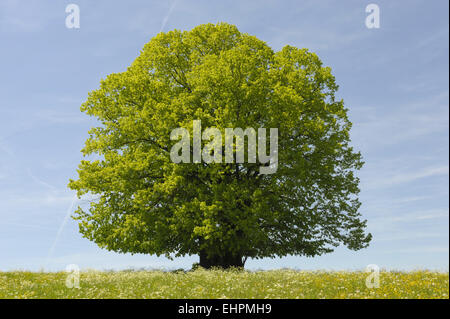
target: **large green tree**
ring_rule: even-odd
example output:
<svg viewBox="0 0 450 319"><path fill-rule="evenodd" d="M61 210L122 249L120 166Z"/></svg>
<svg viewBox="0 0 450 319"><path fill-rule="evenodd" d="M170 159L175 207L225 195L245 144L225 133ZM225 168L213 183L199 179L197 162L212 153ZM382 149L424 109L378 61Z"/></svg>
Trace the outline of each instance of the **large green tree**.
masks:
<svg viewBox="0 0 450 319"><path fill-rule="evenodd" d="M314 256L333 251L334 247L343 244L354 251L366 247L372 236L363 232L367 221L361 220L358 180L354 173L362 167L361 155L350 147L349 131L351 127L343 101L334 98L338 87L329 67L324 67L316 54L288 45L276 53L264 42L240 31L233 25L221 23L200 25L190 31L173 31L158 34L145 45L139 56L125 72L111 74L101 81L100 88L91 92L80 110L99 120L99 127L93 127L82 151L84 155L98 154L101 160L83 160L78 168L79 180L70 180L69 187L80 195L89 194L96 198L87 210L79 206L74 216L79 222L80 233L101 247L118 252L165 255L169 257L198 254L201 266L243 266L246 259L292 255ZM278 128L278 167L274 174L259 174L260 163L173 163L170 158L170 151L175 142L170 139L171 130L180 127L193 131L193 120L201 120L202 127L231 128Z"/></svg>

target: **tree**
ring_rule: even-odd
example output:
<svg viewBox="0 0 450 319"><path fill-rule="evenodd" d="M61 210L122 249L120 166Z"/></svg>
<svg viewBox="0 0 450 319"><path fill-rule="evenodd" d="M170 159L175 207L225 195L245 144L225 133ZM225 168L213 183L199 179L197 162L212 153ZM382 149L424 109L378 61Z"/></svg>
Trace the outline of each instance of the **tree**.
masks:
<svg viewBox="0 0 450 319"><path fill-rule="evenodd" d="M351 127L343 101L334 98L338 87L329 67L324 67L316 54L289 45L275 53L265 42L239 31L233 24L201 24L190 31L160 33L145 45L139 56L125 72L111 74L101 81L100 88L91 92L80 110L99 120L99 127L93 127L82 151L84 155L98 154L101 160L82 160L78 170L79 180L70 180L69 186L81 197L86 194L97 196L88 209L78 208L73 217L78 220L81 234L101 247L118 252L164 255L168 257L199 254L201 266L244 266L245 259L293 255L313 256L331 252L341 243L354 251L367 247L372 237L364 232L366 224L359 212L359 181L354 172L362 167L361 155L350 146L349 131ZM274 174L259 174L260 163L174 163L169 156L170 150L176 141L170 139L171 130L180 127L193 131L193 120L201 120L202 127L229 128L278 128L278 168Z"/></svg>

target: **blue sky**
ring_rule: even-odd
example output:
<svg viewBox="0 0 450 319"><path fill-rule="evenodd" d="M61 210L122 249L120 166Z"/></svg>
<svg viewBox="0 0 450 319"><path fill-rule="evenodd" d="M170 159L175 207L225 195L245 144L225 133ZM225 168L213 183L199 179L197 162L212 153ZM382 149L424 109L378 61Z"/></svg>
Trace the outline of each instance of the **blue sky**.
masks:
<svg viewBox="0 0 450 319"><path fill-rule="evenodd" d="M67 188L68 178L74 178L88 130L95 122L79 111L80 104L86 99L88 92L98 87L100 79L111 73L124 71L138 55L143 45L159 32L177 29L188 30L201 23L227 22L265 41L276 50L288 44L315 51L325 64L331 67L340 87L339 94L350 111L353 144L362 152L366 164L360 172L362 212L374 237L370 248L355 252L339 247L334 253L314 258L292 257L246 261L248 269L264 269L288 267L303 269L364 269L369 263L388 269L426 269L448 270L449 260L449 98L448 81L449 31L448 0L422 1L241 1L105 1L1 0L0 8L0 270L27 269L63 270L69 264L78 264L81 268L118 269L131 267L164 268L189 268L199 257L178 258L172 261L154 256L118 254L102 250L79 235L77 223L68 217L78 202L74 201L74 193ZM380 6L380 29L367 29L365 6L372 2ZM80 29L67 29L65 8L70 2L80 6Z"/></svg>

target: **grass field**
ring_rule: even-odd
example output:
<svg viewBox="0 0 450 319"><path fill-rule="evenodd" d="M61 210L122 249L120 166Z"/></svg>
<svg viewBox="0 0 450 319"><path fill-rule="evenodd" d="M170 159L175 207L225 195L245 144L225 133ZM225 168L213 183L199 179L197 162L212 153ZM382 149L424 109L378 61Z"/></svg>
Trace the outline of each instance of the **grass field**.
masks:
<svg viewBox="0 0 450 319"><path fill-rule="evenodd" d="M22 272L0 272L0 298L444 298L449 299L449 274L429 271L401 272L380 272L379 288L366 288L366 279L369 273L361 272L312 272L288 270L260 271L253 272L245 271L224 271L218 270L208 271L200 269L195 271L183 272L143 271L126 271L112 272L88 271L79 273L79 288L67 288L66 283L68 273Z"/></svg>

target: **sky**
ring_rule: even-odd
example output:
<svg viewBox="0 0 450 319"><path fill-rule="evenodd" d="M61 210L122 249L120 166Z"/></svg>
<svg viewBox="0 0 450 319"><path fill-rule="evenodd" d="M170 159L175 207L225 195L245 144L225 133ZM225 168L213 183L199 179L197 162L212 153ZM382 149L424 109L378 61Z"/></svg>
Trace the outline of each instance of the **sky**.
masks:
<svg viewBox="0 0 450 319"><path fill-rule="evenodd" d="M119 269L132 268L165 269L189 268L199 257L188 256L171 260L158 256L121 254L102 250L79 234L77 222L69 217L80 202L67 187L69 179L77 179L76 169L82 157L81 150L95 121L80 111L80 105L108 74L124 71L138 55L143 46L160 31L187 30L204 23L228 22L264 41L276 51L288 44L316 52L326 66L330 66L339 86L338 97L343 99L354 125L351 132L352 143L363 155L365 165L359 173L361 181L361 212L373 237L371 246L357 252L340 247L330 254L312 258L293 256L271 259L247 260L247 269L273 269L282 268L336 270L364 270L370 263L387 270L433 269L447 272L449 268L449 41L448 0L372 1L351 0L345 1L312 0L306 1L191 1L187 0L169 1L132 0L128 1L86 0L61 1L39 0L1 0L0 6L0 270L63 270L72 263L83 269ZM66 9L70 2L80 7L80 28L66 28ZM366 23L366 5L376 3L380 10L380 28L367 28Z"/></svg>

